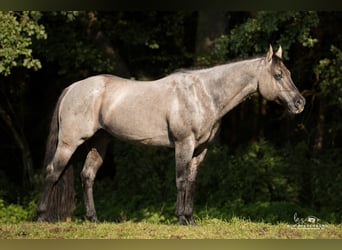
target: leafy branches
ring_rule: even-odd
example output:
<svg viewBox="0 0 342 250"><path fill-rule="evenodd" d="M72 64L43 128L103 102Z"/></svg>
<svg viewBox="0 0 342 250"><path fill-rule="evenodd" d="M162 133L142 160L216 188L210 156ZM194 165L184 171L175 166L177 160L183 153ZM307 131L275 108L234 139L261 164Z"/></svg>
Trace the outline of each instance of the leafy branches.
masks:
<svg viewBox="0 0 342 250"><path fill-rule="evenodd" d="M329 105L335 105L341 109L342 109L342 73L341 75L342 67L342 50L334 45L331 44L329 57L324 58L319 61L314 70L318 81L319 81L319 85L323 95L327 98Z"/></svg>
<svg viewBox="0 0 342 250"><path fill-rule="evenodd" d="M38 23L42 13L33 11L15 12L10 11L8 12L0 12L0 73L6 76L10 75L12 67L24 67L29 69L32 68L35 70L41 68L41 64L39 60L33 57L31 46L34 39L46 39L47 35L43 26Z"/></svg>
<svg viewBox="0 0 342 250"><path fill-rule="evenodd" d="M319 19L316 12L302 12L294 11L278 12L260 11L245 20L245 21L231 29L229 33L221 36L218 40L214 53L217 55L221 54L225 57L233 58L238 57L245 57L257 54L263 53L270 43L276 43L273 45L282 45L284 51L283 58L288 59L289 57L288 52L291 45L297 42L301 43L305 47L312 47L318 40L312 37L311 30L318 25ZM222 53L225 49L227 53Z"/></svg>

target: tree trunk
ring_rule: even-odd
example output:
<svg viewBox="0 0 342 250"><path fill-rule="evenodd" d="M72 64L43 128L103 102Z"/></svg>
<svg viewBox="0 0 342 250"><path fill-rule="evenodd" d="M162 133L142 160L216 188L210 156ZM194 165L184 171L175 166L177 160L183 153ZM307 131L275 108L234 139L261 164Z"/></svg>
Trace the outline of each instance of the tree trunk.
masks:
<svg viewBox="0 0 342 250"><path fill-rule="evenodd" d="M324 115L325 106L324 97L318 96L317 99L317 106L318 104L317 112L315 133L314 135L312 147L312 159L316 159L319 160L323 147L325 132L324 133L325 121L325 113ZM320 163L319 165L315 164L307 164L303 165L302 176L302 195L301 200L311 207L315 204L314 196L314 192L313 188L314 184L315 174L319 173Z"/></svg>
<svg viewBox="0 0 342 250"><path fill-rule="evenodd" d="M316 132L314 140L313 149L314 156L318 156L321 152L323 148L324 134L325 118L324 109L325 111L324 104L324 100L321 98L319 98L318 102L319 102L318 106L319 104L317 115L317 123Z"/></svg>
<svg viewBox="0 0 342 250"><path fill-rule="evenodd" d="M17 129L13 120L9 114L1 104L0 105L0 116L3 120L10 130L14 139L14 140L21 152L21 157L23 168L23 185L26 189L27 188L31 187L33 179L33 162L30 149L26 138L23 132L19 129ZM6 104L10 105L8 102Z"/></svg>

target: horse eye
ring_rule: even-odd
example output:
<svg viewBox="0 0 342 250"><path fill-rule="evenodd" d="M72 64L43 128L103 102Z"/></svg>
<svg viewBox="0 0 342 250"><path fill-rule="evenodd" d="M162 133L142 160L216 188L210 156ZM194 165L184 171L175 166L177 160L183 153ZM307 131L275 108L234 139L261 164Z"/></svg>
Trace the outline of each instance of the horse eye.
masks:
<svg viewBox="0 0 342 250"><path fill-rule="evenodd" d="M283 79L281 78L283 77L281 72L279 73L274 74L274 78L279 81L279 80Z"/></svg>

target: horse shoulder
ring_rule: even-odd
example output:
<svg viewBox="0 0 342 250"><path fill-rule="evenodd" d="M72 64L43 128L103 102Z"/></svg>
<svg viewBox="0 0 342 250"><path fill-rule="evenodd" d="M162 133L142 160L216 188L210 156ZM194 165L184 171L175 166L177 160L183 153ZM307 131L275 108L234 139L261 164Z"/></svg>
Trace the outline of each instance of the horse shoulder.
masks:
<svg viewBox="0 0 342 250"><path fill-rule="evenodd" d="M197 141L210 136L212 128L216 122L214 118L214 109L210 98L204 88L202 80L197 75L189 73L180 73L174 80L174 98L170 106L170 115L169 120L171 132L173 133L176 138L183 138L193 135Z"/></svg>

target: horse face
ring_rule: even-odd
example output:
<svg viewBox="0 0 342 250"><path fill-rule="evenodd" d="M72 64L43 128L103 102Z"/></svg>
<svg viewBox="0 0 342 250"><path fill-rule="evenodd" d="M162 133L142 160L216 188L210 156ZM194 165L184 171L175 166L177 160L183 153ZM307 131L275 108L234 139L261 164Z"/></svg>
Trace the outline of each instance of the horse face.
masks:
<svg viewBox="0 0 342 250"><path fill-rule="evenodd" d="M301 95L291 79L291 74L282 61L282 50L280 46L278 50L274 55L271 45L270 48L266 56L264 64L265 68L261 74L259 81L259 90L261 94L265 99L276 102L282 104L287 108L290 113L297 114L304 110L305 102L305 98Z"/></svg>

